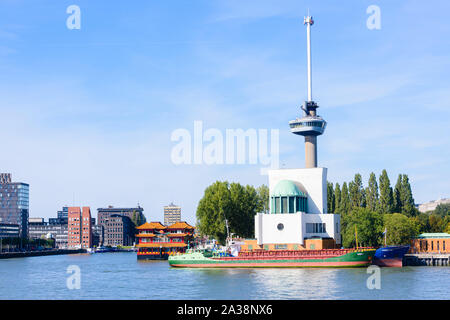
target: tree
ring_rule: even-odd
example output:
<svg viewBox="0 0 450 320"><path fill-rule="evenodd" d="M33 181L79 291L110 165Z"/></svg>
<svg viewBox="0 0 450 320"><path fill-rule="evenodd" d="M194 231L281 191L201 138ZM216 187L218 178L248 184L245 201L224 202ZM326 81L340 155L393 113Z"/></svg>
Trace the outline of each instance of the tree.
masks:
<svg viewBox="0 0 450 320"><path fill-rule="evenodd" d="M334 208L335 213L338 213L340 210L341 192L340 186L339 183L336 183L334 193Z"/></svg>
<svg viewBox="0 0 450 320"><path fill-rule="evenodd" d="M329 182L327 182L327 204L328 212L330 213L334 213L335 211L335 197L333 187L333 183Z"/></svg>
<svg viewBox="0 0 450 320"><path fill-rule="evenodd" d="M433 214L438 215L442 217L450 215L450 203L442 204L437 205L436 209L433 212Z"/></svg>
<svg viewBox="0 0 450 320"><path fill-rule="evenodd" d="M341 200L339 206L340 213L339 211L339 213L343 215L348 213L351 207L347 184L348 183L344 182L343 185L341 193Z"/></svg>
<svg viewBox="0 0 450 320"><path fill-rule="evenodd" d="M343 243L344 247L356 247L355 225L356 226L358 241L358 245L369 246L376 246L381 243L383 222L382 215L376 211L372 211L367 208L353 208L349 214L342 216L343 223L341 225L343 237Z"/></svg>
<svg viewBox="0 0 450 320"><path fill-rule="evenodd" d="M379 212L384 214L387 213L392 213L393 211L393 193L392 189L390 185L390 181L386 171L385 168L379 178L380 195L379 202L379 206L378 208Z"/></svg>
<svg viewBox="0 0 450 320"><path fill-rule="evenodd" d="M417 227L419 235L421 233L426 233L430 232L431 229L429 221L429 215L425 213L419 213L419 214L415 216L410 218Z"/></svg>
<svg viewBox="0 0 450 320"><path fill-rule="evenodd" d="M387 241L387 245L405 245L410 244L412 238L419 234L419 226L415 224L414 220L410 219L405 215L398 213L391 214L384 214L384 225L387 231L387 235L386 237Z"/></svg>
<svg viewBox="0 0 450 320"><path fill-rule="evenodd" d="M269 213L270 208L269 203L270 196L269 195L269 188L265 185L260 185L262 186L258 187L256 191L257 191L259 199L258 212Z"/></svg>
<svg viewBox="0 0 450 320"><path fill-rule="evenodd" d="M225 219L227 219L230 233L243 237L254 237L254 217L261 205L261 200L255 188L248 185L244 187L238 183L230 183L217 181L206 188L203 198L199 202L196 213L198 230L203 235L211 236L224 245L227 234Z"/></svg>
<svg viewBox="0 0 450 320"><path fill-rule="evenodd" d="M361 175L358 172L355 176L353 181L349 183L349 191L351 207L353 208L358 207L365 207L365 197L364 190L363 188Z"/></svg>
<svg viewBox="0 0 450 320"><path fill-rule="evenodd" d="M408 216L412 216L416 215L416 210L411 188L407 174L403 174L401 180L401 187L400 198L402 207L401 210L402 213Z"/></svg>
<svg viewBox="0 0 450 320"><path fill-rule="evenodd" d="M367 205L366 205L369 210L375 211L377 208L379 199L378 186L377 182L376 175L372 172L369 177L368 186L366 190L366 199Z"/></svg>
<svg viewBox="0 0 450 320"><path fill-rule="evenodd" d="M399 174L393 193L393 211L397 213L401 213L402 211L402 203L401 199L402 181L402 176L403 175Z"/></svg>
<svg viewBox="0 0 450 320"><path fill-rule="evenodd" d="M203 198L199 202L196 213L198 230L199 230L200 234L211 236L223 243L226 238L226 229L225 220L227 216L231 215L232 207L230 191L228 182L224 182L216 181L215 183L206 188Z"/></svg>

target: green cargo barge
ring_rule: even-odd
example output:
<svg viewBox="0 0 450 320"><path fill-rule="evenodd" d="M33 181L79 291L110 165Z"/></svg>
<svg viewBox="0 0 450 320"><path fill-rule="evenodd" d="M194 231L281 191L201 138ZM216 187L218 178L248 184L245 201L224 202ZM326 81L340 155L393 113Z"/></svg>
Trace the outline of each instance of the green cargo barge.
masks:
<svg viewBox="0 0 450 320"><path fill-rule="evenodd" d="M291 268L306 267L315 268L319 267L334 268L365 267L371 264L376 250L371 248L364 249L334 249L312 250L277 250L269 251L263 250L242 252L236 257L226 256L228 257L219 256L206 252L194 251L169 257L169 264L173 267L200 268Z"/></svg>

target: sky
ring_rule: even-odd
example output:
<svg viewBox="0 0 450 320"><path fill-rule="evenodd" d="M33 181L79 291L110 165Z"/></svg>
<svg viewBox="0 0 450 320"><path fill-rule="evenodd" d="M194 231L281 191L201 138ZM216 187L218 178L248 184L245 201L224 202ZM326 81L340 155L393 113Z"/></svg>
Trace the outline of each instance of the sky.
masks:
<svg viewBox="0 0 450 320"><path fill-rule="evenodd" d="M225 134L227 129L279 130L279 161L282 168L300 168L304 166L304 139L290 133L288 122L301 115L300 107L307 95L306 56L306 29L302 20L309 10L315 21L312 27L313 98L319 105L318 113L328 122L325 133L318 138L318 166L328 167L328 181L342 183L360 173L366 186L371 171L378 176L386 168L393 186L399 173L408 174L416 204L450 196L450 76L449 1L374 1L214 0L168 1L0 0L0 172L11 172L14 181L30 183L30 217L54 217L63 205L90 206L94 216L100 206L131 207L141 204L148 221L163 221L163 207L172 202L182 207L182 219L194 224L197 205L207 186L219 179L257 186L268 183L266 175L261 174L261 164L175 164L171 155L177 143L170 138L175 130L184 129L194 135L194 121L201 121L204 130L215 129ZM380 29L369 29L367 8L373 4L380 8ZM80 29L69 29L66 22L73 14L65 12L71 4L80 7Z"/></svg>

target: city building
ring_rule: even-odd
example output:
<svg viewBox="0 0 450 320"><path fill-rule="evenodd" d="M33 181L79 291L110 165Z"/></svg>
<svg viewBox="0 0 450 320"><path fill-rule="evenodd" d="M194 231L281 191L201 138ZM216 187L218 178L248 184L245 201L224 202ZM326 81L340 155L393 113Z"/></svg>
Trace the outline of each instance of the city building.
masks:
<svg viewBox="0 0 450 320"><path fill-rule="evenodd" d="M0 173L0 223L9 224L15 224L19 225L19 236L23 238L28 238L29 198L29 184L18 182L12 182L11 173Z"/></svg>
<svg viewBox="0 0 450 320"><path fill-rule="evenodd" d="M68 247L71 248L83 248L83 249L92 247L92 222L91 215L89 207L83 207L82 209L78 207L68 207Z"/></svg>
<svg viewBox="0 0 450 320"><path fill-rule="evenodd" d="M138 248L137 259L162 260L168 259L169 256L178 253L185 252L186 248L190 245L193 238L195 228L183 221L181 221L168 226L163 225L159 222L146 223L138 227L139 234L137 236L139 243L135 246Z"/></svg>
<svg viewBox="0 0 450 320"><path fill-rule="evenodd" d="M423 233L418 236L412 240L410 252L414 253L443 253L450 254L450 234L446 233Z"/></svg>
<svg viewBox="0 0 450 320"><path fill-rule="evenodd" d="M312 100L311 55L310 27L314 24L312 17L308 16L304 21L307 27L308 89L307 99L302 106L303 115L289 122L291 133L305 137L305 168L268 170L269 179L270 209L269 213L258 213L255 217L255 232L256 240L246 242L246 249L292 249L296 250L307 249L317 249L336 248L341 244L340 227L340 215L328 212L327 204L327 168L317 167L317 137L325 132L326 121L317 114L318 105Z"/></svg>
<svg viewBox="0 0 450 320"><path fill-rule="evenodd" d="M177 206L172 203L170 205L166 206L164 206L164 224L167 225L171 225L173 224L181 221L181 207Z"/></svg>
<svg viewBox="0 0 450 320"><path fill-rule="evenodd" d="M446 198L443 198L441 199L431 201L421 204L417 205L418 210L423 213L424 213L435 210L439 204L450 204L450 199Z"/></svg>
<svg viewBox="0 0 450 320"><path fill-rule="evenodd" d="M33 240L38 239L48 239L50 238L55 240L55 248L64 249L68 247L68 224L58 224L47 222L45 222L43 218L29 218L29 238Z"/></svg>
<svg viewBox="0 0 450 320"><path fill-rule="evenodd" d="M18 224L8 224L0 223L0 239L11 238L18 238L20 233L20 228Z"/></svg>
<svg viewBox="0 0 450 320"><path fill-rule="evenodd" d="M145 218L143 214L144 209L139 206L135 208L115 208L112 206L108 206L108 208L98 208L97 211L98 212L97 216L98 224L102 225L105 223L106 219L112 215L120 215L128 217L131 220L133 220L133 215L140 215L141 219L141 220L145 220Z"/></svg>
<svg viewBox="0 0 450 320"><path fill-rule="evenodd" d="M103 246L130 246L134 245L135 233L134 224L128 216L117 214L113 214L106 218L103 223Z"/></svg>
<svg viewBox="0 0 450 320"><path fill-rule="evenodd" d="M57 218L49 218L49 223L52 224L67 224L68 222L68 206L64 206L61 211L57 211Z"/></svg>

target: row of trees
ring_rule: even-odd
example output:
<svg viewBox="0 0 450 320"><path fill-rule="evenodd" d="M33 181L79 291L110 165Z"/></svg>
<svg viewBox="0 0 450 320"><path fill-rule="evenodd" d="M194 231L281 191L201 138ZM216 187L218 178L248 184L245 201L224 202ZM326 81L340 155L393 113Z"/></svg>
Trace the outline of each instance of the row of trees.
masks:
<svg viewBox="0 0 450 320"><path fill-rule="evenodd" d="M344 182L341 189L339 183L333 184L328 181L327 190L327 204L330 212L341 214L341 233L343 237L343 246L348 247L356 246L355 227L358 233L358 242L363 245L370 246L382 245L384 241L383 233L387 231L386 236L387 244L409 244L411 238L425 232L450 232L450 211L442 208L437 209L438 213L420 213L415 206L408 175L404 174L399 175L394 188L391 187L387 171L383 170L377 181L375 173L370 174L367 187L363 187L361 174L356 174L353 180L348 183Z"/></svg>
<svg viewBox="0 0 450 320"><path fill-rule="evenodd" d="M244 186L238 183L233 183L217 181L205 190L203 198L199 202L196 213L197 221L197 227L200 234L212 236L223 244L225 241L227 234L226 224L225 219L228 222L229 232L241 237L250 238L254 238L254 217L257 212L268 212L269 208L269 191L268 187L264 185L258 188L248 185Z"/></svg>
<svg viewBox="0 0 450 320"><path fill-rule="evenodd" d="M414 201L408 176L405 174L399 174L395 188L391 187L389 178L386 170L383 170L377 183L376 175L372 172L369 179L367 188L363 188L362 178L359 173L355 175L354 180L348 183L344 182L341 189L339 182L334 185L328 181L327 189L328 211L336 213L344 213L348 212L353 208L364 208L381 213L401 213L408 216L414 216L418 214L418 210L415 207Z"/></svg>

